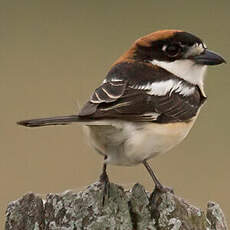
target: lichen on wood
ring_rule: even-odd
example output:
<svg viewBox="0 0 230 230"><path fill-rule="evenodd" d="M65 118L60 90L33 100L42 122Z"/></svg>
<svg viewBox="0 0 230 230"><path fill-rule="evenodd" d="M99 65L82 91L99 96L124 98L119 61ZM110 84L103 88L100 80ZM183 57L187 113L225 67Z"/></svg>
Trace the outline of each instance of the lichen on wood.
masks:
<svg viewBox="0 0 230 230"><path fill-rule="evenodd" d="M203 230L227 230L227 227L224 215L218 204L211 202L208 203L207 214L199 209L173 194L169 192L163 193L159 191L155 191L151 194L145 191L144 187L139 184L135 184L131 190L125 191L123 187L110 183L108 189L108 193L104 203L102 202L103 198L104 185L100 181L88 186L84 191L78 192L69 191L59 194L47 194L45 201L38 195L30 193L15 201L9 203L6 213L6 217L5 230L78 230L82 229L95 230L144 230L190 230L194 229Z"/></svg>

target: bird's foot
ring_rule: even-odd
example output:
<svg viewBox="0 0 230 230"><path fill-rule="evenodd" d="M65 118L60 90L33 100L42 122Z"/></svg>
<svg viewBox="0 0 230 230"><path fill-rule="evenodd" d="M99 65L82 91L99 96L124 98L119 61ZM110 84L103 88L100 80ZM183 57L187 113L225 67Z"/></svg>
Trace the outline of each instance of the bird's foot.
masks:
<svg viewBox="0 0 230 230"><path fill-rule="evenodd" d="M164 186L160 184L160 185L155 186L154 192L167 193L169 192L170 193L174 194L174 192L173 188Z"/></svg>
<svg viewBox="0 0 230 230"><path fill-rule="evenodd" d="M102 175L101 173L100 179L99 181L103 184L102 199L102 206L104 206L105 202L105 200L109 198L110 183L109 180L108 176L106 172L107 171L103 171Z"/></svg>
<svg viewBox="0 0 230 230"><path fill-rule="evenodd" d="M172 188L167 187L160 184L157 184L154 189L150 196L150 205L152 209L154 214L152 215L158 215L158 211L155 210L158 210L159 201L160 203L162 200L162 194L166 194L164 195L169 196L169 194L174 194L174 192Z"/></svg>

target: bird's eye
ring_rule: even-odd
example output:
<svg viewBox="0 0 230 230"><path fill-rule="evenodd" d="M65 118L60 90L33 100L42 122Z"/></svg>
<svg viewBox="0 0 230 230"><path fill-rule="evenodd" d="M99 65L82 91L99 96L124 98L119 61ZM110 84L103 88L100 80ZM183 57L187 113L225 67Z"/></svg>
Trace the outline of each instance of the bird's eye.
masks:
<svg viewBox="0 0 230 230"><path fill-rule="evenodd" d="M181 49L181 47L179 45L175 44L171 45L170 45L163 47L163 51L167 54L167 56L171 57L175 57L176 56L180 53Z"/></svg>

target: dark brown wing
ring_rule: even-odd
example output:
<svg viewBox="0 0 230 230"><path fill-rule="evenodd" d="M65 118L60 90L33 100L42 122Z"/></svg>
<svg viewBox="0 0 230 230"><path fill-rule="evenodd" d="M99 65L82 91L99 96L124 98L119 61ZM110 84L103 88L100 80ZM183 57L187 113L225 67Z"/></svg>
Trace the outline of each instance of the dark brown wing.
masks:
<svg viewBox="0 0 230 230"><path fill-rule="evenodd" d="M79 114L79 116L91 116L95 114L99 106L104 105L102 104L107 104L111 105L111 103L118 101L124 94L126 90L127 86L127 82L123 81L109 81L111 82L106 82L96 89L91 97L91 98L81 110Z"/></svg>
<svg viewBox="0 0 230 230"><path fill-rule="evenodd" d="M202 103L199 89L195 87L194 93L188 96L184 96L176 92L169 92L165 95L162 96L150 95L148 90L134 87L124 80L118 80L111 80L102 84L99 88L96 89L90 100L82 109L79 116L87 118L98 119L117 119L133 121L150 121L162 123L165 123L181 121L187 121L195 116Z"/></svg>
<svg viewBox="0 0 230 230"><path fill-rule="evenodd" d="M161 115L158 117L157 122L159 123L180 122L184 122L188 121L196 115L199 109L203 103L203 98L198 87L196 87L194 93L188 96L183 96L177 93L168 94L157 98L157 101L155 101L155 107L157 111L161 111Z"/></svg>

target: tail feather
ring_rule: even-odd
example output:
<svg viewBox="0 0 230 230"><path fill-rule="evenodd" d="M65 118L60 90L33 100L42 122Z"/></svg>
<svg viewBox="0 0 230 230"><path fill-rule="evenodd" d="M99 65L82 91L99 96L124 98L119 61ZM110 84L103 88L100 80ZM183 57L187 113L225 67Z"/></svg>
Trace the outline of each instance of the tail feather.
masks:
<svg viewBox="0 0 230 230"><path fill-rule="evenodd" d="M20 125L28 127L38 127L42 126L59 125L65 125L69 124L73 122L79 122L84 120L85 119L81 119L78 115L70 115L68 116L61 116L45 118L33 119L29 120L25 120L17 122L18 125Z"/></svg>

